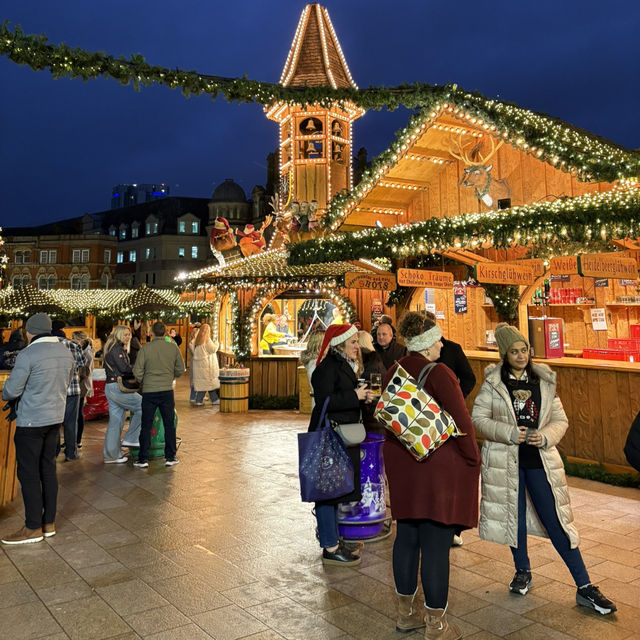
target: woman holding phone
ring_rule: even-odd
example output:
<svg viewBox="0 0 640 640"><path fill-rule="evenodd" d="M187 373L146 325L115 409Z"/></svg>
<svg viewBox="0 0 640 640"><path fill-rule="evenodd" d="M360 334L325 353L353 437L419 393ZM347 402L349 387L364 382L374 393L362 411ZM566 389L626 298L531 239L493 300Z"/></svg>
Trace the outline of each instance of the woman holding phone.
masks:
<svg viewBox="0 0 640 640"><path fill-rule="evenodd" d="M560 442L568 427L568 421L560 400L556 393L556 374L545 364L532 363L529 342L516 328L505 323L496 325L494 333L502 363L487 367L483 384L475 400L472 417L476 433L484 439L482 450L482 493L479 532L481 538L511 546L516 572L509 586L510 592L525 595L532 586L531 566L527 550L527 533L548 537L568 568L577 587L576 600L578 605L594 609L604 615L615 612L617 607L592 584L578 547L579 536L574 523L563 463L556 446Z"/></svg>

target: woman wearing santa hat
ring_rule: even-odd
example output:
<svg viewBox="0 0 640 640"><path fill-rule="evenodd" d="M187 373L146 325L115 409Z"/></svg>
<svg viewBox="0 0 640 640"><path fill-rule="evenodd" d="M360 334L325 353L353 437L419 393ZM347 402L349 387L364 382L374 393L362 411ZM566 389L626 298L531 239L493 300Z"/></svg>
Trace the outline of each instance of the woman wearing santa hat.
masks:
<svg viewBox="0 0 640 640"><path fill-rule="evenodd" d="M318 426L319 417L326 398L329 397L328 413L330 420L342 424L360 421L361 403L373 401L374 395L365 385L358 386L359 360L358 356L360 351L357 328L351 324L329 325L326 331L311 380L314 394L315 405L311 417L309 431L314 431ZM348 545L339 539L337 505L343 502L360 501L360 446L356 445L347 449L354 467L354 492L335 499L316 503L315 510L320 544L323 548L322 559L324 564L347 566L353 566L360 563L360 557L354 553L355 548Z"/></svg>

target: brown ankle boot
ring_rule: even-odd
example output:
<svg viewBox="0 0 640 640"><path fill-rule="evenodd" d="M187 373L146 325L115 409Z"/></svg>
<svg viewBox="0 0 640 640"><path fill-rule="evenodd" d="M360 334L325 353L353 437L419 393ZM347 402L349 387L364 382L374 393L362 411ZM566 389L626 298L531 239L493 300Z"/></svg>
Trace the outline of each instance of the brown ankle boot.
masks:
<svg viewBox="0 0 640 640"><path fill-rule="evenodd" d="M459 640L463 635L459 628L455 624L447 622L446 613L446 607L443 609L431 609L425 605L425 621L426 625L425 632L425 639L430 640Z"/></svg>
<svg viewBox="0 0 640 640"><path fill-rule="evenodd" d="M413 604L415 593L412 595L403 595L396 592L397 606L397 612L396 631L403 633L407 633L425 626L425 622L420 611L414 609Z"/></svg>

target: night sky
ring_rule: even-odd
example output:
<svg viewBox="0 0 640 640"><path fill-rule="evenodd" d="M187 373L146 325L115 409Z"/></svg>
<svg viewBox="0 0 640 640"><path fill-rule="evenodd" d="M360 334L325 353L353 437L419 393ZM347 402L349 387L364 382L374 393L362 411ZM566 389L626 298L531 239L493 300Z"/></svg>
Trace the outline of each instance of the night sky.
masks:
<svg viewBox="0 0 640 640"><path fill-rule="evenodd" d="M440 85L448 82L560 118L630 148L640 148L639 108L640 98L640 4L635 0L538 0L534 2L415 0L325 0L355 82L361 87L419 81ZM0 61L1 98L0 103L0 226L40 224L110 208L111 188L119 183L165 182L176 196L209 197L216 186L230 176L249 193L254 185L266 183L266 155L277 146L277 126L264 117L261 106L230 104L204 96L185 99L179 91L161 87L143 88L140 94L107 78L89 81L53 79L47 71L36 73L3 57ZM230 77L243 77L270 82L278 82L304 2L279 0L218 1L112 0L108 2L26 0L4 4L0 18L21 26L26 33L45 33L51 42L118 55L142 54L148 63ZM405 108L394 112L369 112L354 124L354 151L364 145L372 157L385 149L410 115Z"/></svg>

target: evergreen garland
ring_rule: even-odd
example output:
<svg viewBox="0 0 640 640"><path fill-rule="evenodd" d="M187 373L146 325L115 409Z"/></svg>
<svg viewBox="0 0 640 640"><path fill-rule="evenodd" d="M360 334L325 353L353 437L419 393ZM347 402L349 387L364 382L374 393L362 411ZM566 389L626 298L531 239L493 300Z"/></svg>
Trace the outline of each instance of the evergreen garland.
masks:
<svg viewBox="0 0 640 640"><path fill-rule="evenodd" d="M508 322L514 320L518 317L518 307L520 298L519 287L511 285L491 284L481 284L484 290L486 295L491 298L494 307L500 319Z"/></svg>

